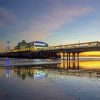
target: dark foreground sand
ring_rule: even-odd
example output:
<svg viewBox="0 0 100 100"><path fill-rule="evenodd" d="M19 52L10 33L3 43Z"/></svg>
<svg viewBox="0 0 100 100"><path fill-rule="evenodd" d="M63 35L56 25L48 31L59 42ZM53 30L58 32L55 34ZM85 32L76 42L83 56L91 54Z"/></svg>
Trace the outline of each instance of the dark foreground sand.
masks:
<svg viewBox="0 0 100 100"><path fill-rule="evenodd" d="M52 80L47 79L45 80L36 80L24 79L26 80L19 79L15 78L17 79L11 78L13 79L0 79L0 100L74 100L73 98L62 93L62 91L58 88L56 86L52 81Z"/></svg>

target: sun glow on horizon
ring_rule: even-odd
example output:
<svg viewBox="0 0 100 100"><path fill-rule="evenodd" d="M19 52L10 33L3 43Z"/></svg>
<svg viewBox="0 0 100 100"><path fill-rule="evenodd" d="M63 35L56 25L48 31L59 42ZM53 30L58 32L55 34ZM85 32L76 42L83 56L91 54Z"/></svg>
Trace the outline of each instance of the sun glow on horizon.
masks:
<svg viewBox="0 0 100 100"><path fill-rule="evenodd" d="M100 51L92 51L88 52L84 52L79 55L83 56L100 56Z"/></svg>

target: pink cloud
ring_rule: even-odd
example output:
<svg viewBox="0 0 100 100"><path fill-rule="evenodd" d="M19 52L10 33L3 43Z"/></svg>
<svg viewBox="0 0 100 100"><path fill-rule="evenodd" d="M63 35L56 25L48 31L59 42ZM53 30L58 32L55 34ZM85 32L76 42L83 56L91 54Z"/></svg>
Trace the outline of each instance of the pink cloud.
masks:
<svg viewBox="0 0 100 100"><path fill-rule="evenodd" d="M46 0L51 4L49 5L47 10L45 10L45 13L41 14L40 19L36 20L35 22L33 18L33 21L29 22L29 24L27 24L27 28L25 29L28 29L23 32L21 32L22 36L22 37L19 38L24 38L26 40L30 39L30 41L37 40L42 40L47 39L51 37L55 31L61 29L65 24L72 23L79 18L79 17L84 16L94 11L94 8L87 2L91 2L93 0L68 0L70 1L66 0ZM67 1L68 1L68 3L64 3ZM75 1L75 5L74 3ZM81 2L81 6L80 4Z"/></svg>
<svg viewBox="0 0 100 100"><path fill-rule="evenodd" d="M59 29L63 27L64 24L65 26L65 24L73 22L75 20L76 20L81 16L83 16L93 11L93 8L90 6L75 6L71 7L63 6L60 5L59 7L56 7L51 10L50 11L50 12L44 14L38 21L34 22L33 23L30 27L31 27L29 31L27 31L30 35L29 34L27 38L29 38L33 40L34 37L34 40L39 40L47 38L49 38L52 34L53 36L52 32ZM25 31L24 33L26 33Z"/></svg>
<svg viewBox="0 0 100 100"><path fill-rule="evenodd" d="M0 28L2 28L8 24L10 23L14 23L15 21L15 17L16 19L15 15L6 9L2 8L0 8Z"/></svg>

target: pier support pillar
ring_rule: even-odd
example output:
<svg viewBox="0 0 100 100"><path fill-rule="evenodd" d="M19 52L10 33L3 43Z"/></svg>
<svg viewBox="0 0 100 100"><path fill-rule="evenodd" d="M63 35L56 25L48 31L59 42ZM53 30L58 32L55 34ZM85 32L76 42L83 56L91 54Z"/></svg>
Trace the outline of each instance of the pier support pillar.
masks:
<svg viewBox="0 0 100 100"><path fill-rule="evenodd" d="M68 61L68 52L67 54L67 63Z"/></svg>
<svg viewBox="0 0 100 100"><path fill-rule="evenodd" d="M68 55L68 59L70 62L70 52Z"/></svg>
<svg viewBox="0 0 100 100"><path fill-rule="evenodd" d="M70 53L68 53L68 67L70 70Z"/></svg>
<svg viewBox="0 0 100 100"><path fill-rule="evenodd" d="M65 52L63 52L63 60L65 60Z"/></svg>
<svg viewBox="0 0 100 100"><path fill-rule="evenodd" d="M72 58L73 56L73 61L75 61L75 53L71 54L73 55Z"/></svg>
<svg viewBox="0 0 100 100"><path fill-rule="evenodd" d="M79 51L77 54L77 58L78 66L77 64L79 70Z"/></svg>

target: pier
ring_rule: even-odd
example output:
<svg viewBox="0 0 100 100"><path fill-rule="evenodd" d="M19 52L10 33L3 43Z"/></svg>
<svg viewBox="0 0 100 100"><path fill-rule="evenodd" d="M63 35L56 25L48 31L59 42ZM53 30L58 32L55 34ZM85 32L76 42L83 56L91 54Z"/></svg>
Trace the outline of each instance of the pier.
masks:
<svg viewBox="0 0 100 100"><path fill-rule="evenodd" d="M35 58L36 60L36 58L40 59L38 58L42 59L41 58L45 59L49 58L48 59L52 58L50 59L54 58L53 59L57 58L61 58L60 52L61 53L63 54L63 59L64 61L65 57L67 57L67 61L73 60L74 62L75 60L79 61L79 57L80 53L84 52L93 51L100 51L100 42L98 41L94 41L96 42L90 42L80 43L72 44L62 45L54 46L50 46L46 48L38 49L36 50L28 48L27 50L27 48L23 50L11 50L7 52L0 53L0 57L4 57L19 58Z"/></svg>

